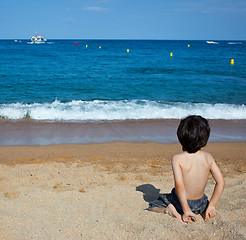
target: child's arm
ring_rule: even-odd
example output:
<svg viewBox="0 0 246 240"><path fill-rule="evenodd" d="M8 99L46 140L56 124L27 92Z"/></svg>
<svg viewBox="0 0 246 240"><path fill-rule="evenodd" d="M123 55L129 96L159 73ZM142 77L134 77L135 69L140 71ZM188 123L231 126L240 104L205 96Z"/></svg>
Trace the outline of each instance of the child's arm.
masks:
<svg viewBox="0 0 246 240"><path fill-rule="evenodd" d="M190 223L197 220L195 215L191 210L187 202L186 192L184 186L183 177L181 167L177 158L177 157L174 156L172 159L172 165L174 177L175 185L175 191L178 197L184 213L182 216L182 220L187 223Z"/></svg>
<svg viewBox="0 0 246 240"><path fill-rule="evenodd" d="M216 183L214 189L209 205L205 213L205 220L209 218L214 217L216 213L215 214L215 209L216 205L219 200L221 196L225 186L225 182L222 174L220 170L214 160L213 158L210 171Z"/></svg>

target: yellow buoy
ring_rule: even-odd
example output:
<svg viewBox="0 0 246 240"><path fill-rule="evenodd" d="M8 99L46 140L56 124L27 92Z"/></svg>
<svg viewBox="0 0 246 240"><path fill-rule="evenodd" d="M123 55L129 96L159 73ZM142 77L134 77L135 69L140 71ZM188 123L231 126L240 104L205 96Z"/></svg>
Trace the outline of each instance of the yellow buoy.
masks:
<svg viewBox="0 0 246 240"><path fill-rule="evenodd" d="M99 46L99 49L101 49L101 46Z"/></svg>
<svg viewBox="0 0 246 240"><path fill-rule="evenodd" d="M170 53L170 57L173 57L173 53Z"/></svg>
<svg viewBox="0 0 246 240"><path fill-rule="evenodd" d="M187 46L190 47L190 45Z"/></svg>
<svg viewBox="0 0 246 240"><path fill-rule="evenodd" d="M235 64L234 63L234 59L231 59L231 65Z"/></svg>
<svg viewBox="0 0 246 240"><path fill-rule="evenodd" d="M129 49L127 49L127 53L129 53Z"/></svg>
<svg viewBox="0 0 246 240"><path fill-rule="evenodd" d="M89 45L86 45L86 49L88 46Z"/></svg>

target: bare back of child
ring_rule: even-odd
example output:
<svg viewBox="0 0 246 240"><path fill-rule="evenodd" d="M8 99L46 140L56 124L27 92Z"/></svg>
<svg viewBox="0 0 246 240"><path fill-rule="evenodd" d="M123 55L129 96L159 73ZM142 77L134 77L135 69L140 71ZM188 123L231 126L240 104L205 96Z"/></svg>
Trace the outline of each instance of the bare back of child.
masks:
<svg viewBox="0 0 246 240"><path fill-rule="evenodd" d="M158 199L150 203L149 210L154 212L165 213L177 218L183 222L190 223L197 219L195 214L201 214L205 220L215 216L215 207L223 191L225 184L223 177L213 157L208 153L201 150L201 148L205 146L208 140L210 132L210 128L207 120L199 116L189 116L181 121L177 131L178 138L183 148L183 153L172 156L172 166L174 178L174 183L175 187L170 194L160 194ZM216 183L210 202L204 193L210 173L211 173Z"/></svg>

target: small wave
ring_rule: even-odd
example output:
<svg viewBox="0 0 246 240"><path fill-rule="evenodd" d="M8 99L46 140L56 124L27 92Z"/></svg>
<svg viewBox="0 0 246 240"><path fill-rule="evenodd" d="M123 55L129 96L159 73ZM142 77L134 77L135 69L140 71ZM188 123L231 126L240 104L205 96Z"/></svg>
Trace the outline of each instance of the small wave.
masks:
<svg viewBox="0 0 246 240"><path fill-rule="evenodd" d="M233 45L242 44L242 42L228 42L228 44Z"/></svg>
<svg viewBox="0 0 246 240"><path fill-rule="evenodd" d="M48 44L54 44L54 42L46 42L44 43L40 43L42 44L41 45ZM27 42L27 44L40 45L41 44L37 44L36 44L32 42Z"/></svg>
<svg viewBox="0 0 246 240"><path fill-rule="evenodd" d="M192 114L201 115L210 119L246 119L246 105L220 104L192 103L168 103L144 100L131 100L109 101L96 100L92 101L72 101L67 103L63 103L57 100L51 103L42 103L24 104L20 103L6 104L0 104L0 119L9 119L14 120L30 118L31 119L45 121L96 121L105 120L112 121L110 120L145 119L179 119Z"/></svg>

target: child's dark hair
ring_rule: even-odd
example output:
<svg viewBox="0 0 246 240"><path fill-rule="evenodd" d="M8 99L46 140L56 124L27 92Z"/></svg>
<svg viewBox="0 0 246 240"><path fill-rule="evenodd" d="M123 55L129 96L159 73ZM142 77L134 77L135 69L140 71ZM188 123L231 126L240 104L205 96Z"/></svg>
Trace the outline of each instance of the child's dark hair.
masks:
<svg viewBox="0 0 246 240"><path fill-rule="evenodd" d="M181 121L177 130L177 134L179 141L182 145L183 151L187 151L189 153L194 153L198 151L207 144L208 139L210 134L210 129L208 121L204 118L200 116L195 115L191 115L181 120Z"/></svg>

